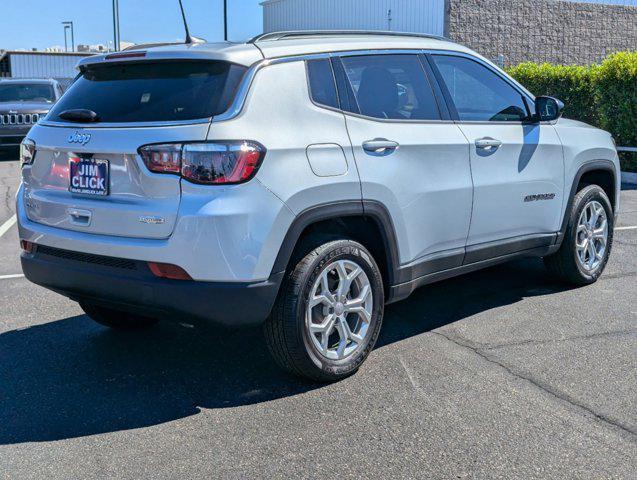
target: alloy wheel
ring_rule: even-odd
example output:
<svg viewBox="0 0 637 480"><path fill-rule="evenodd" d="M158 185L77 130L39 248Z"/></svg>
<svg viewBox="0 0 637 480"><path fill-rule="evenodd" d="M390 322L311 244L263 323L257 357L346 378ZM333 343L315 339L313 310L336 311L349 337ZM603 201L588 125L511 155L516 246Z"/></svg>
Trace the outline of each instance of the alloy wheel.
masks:
<svg viewBox="0 0 637 480"><path fill-rule="evenodd" d="M372 318L373 304L373 292L368 276L360 265L350 260L338 260L326 266L321 272L311 289L306 311L306 327L313 344L321 355L331 360L342 360L354 354L365 342Z"/></svg>
<svg viewBox="0 0 637 480"><path fill-rule="evenodd" d="M605 209L598 201L593 200L586 204L579 217L576 234L576 247L577 259L581 267L586 271L591 272L597 269L604 258L606 251L608 240L608 221Z"/></svg>

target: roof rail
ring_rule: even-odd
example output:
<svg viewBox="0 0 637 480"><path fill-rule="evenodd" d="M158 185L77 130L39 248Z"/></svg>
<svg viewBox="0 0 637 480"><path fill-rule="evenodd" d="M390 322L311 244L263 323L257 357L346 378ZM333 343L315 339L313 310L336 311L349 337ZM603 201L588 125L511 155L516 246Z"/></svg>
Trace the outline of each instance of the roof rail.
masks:
<svg viewBox="0 0 637 480"><path fill-rule="evenodd" d="M411 37L451 41L447 38L442 36L410 32L381 31L371 30L299 30L297 31L281 31L265 33L259 35L251 39L247 42L252 44L265 41L276 41L294 38L320 36L349 36L374 35L400 37Z"/></svg>

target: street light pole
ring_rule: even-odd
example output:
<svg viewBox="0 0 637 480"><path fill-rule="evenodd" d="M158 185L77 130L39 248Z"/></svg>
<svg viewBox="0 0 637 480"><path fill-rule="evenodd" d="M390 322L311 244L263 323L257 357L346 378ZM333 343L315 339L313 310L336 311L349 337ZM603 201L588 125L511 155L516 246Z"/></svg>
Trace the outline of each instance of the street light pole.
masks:
<svg viewBox="0 0 637 480"><path fill-rule="evenodd" d="M120 47L119 43L119 9L118 0L112 0L113 16L113 31L114 51L118 51Z"/></svg>
<svg viewBox="0 0 637 480"><path fill-rule="evenodd" d="M74 26L72 21L66 21L61 23L66 26L65 27L65 46L66 44L66 29L70 27L71 33L71 38L72 50L70 51L74 52L75 50L74 37Z"/></svg>
<svg viewBox="0 0 637 480"><path fill-rule="evenodd" d="M68 52L67 35L67 31L69 28L69 26L65 25L64 28L64 44L65 52Z"/></svg>
<svg viewBox="0 0 637 480"><path fill-rule="evenodd" d="M224 31L224 41L228 41L228 29L227 8L227 0L223 0L223 11Z"/></svg>

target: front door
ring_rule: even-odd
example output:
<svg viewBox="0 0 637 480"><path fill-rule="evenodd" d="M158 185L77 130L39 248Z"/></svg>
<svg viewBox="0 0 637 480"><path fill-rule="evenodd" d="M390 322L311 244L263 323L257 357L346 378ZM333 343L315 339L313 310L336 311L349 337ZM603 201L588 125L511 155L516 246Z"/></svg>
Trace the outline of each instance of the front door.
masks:
<svg viewBox="0 0 637 480"><path fill-rule="evenodd" d="M559 230L561 208L564 189L564 166L561 142L553 125L529 122L529 111L533 101L521 91L492 68L467 56L432 55L433 62L440 73L456 112L459 127L470 143L471 168L474 185L473 212L467 246L474 246L492 242L501 242L518 246L514 249L522 250L550 242L551 234Z"/></svg>
<svg viewBox="0 0 637 480"><path fill-rule="evenodd" d="M421 58L415 54L375 54L367 55L344 56L335 64L345 112L348 130L361 180L363 200L381 202L391 214L398 241L403 281L437 271L461 265L470 222L472 199L472 187L468 142L454 122L442 120L441 109Z"/></svg>

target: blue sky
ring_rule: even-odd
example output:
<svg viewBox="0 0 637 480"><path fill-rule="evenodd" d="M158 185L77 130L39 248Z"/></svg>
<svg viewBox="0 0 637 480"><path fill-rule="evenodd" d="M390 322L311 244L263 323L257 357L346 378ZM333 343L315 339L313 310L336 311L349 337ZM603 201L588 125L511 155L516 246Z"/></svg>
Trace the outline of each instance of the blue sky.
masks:
<svg viewBox="0 0 637 480"><path fill-rule="evenodd" d="M112 0L0 0L0 49L36 48L41 49L55 45L64 45L63 21L73 21L75 29L75 43L90 44L105 43L113 38L112 15ZM185 38L177 0L119 0L121 40L139 43L159 41L175 41ZM222 14L222 0L183 0L192 35L214 41L223 39ZM262 31L262 8L257 0L228 0L229 18L229 40L244 40Z"/></svg>

